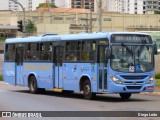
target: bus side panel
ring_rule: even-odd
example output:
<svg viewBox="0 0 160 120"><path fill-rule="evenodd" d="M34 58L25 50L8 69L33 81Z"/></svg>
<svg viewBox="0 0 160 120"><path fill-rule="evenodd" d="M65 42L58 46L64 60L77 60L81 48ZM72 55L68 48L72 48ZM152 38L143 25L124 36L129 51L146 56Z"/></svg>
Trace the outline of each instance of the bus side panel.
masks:
<svg viewBox="0 0 160 120"><path fill-rule="evenodd" d="M97 92L97 69L96 64L86 63L63 63L63 89L66 90L70 90L79 91L80 89L80 85L79 85L81 77L84 76L88 76L88 77L91 82L92 93L93 92Z"/></svg>
<svg viewBox="0 0 160 120"><path fill-rule="evenodd" d="M3 77L4 81L12 85L16 85L15 76L15 63L13 62L4 62L3 65Z"/></svg>
<svg viewBox="0 0 160 120"><path fill-rule="evenodd" d="M30 74L32 74L36 77L37 81L38 88L43 88L52 89L53 87L53 63L46 63L48 62L44 63L45 62L41 63L40 62L38 63L35 62L34 64L33 62L31 63L27 62L29 63L24 63L24 82L25 86L28 86L28 78Z"/></svg>

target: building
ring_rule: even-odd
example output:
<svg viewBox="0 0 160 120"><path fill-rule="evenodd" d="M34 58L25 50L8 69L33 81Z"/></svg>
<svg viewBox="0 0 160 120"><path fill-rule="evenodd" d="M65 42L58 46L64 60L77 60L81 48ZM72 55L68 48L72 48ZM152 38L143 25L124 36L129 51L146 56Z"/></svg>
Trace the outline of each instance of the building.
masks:
<svg viewBox="0 0 160 120"><path fill-rule="evenodd" d="M40 3L44 3L46 1L44 0L25 0L25 1L28 1L27 5L26 3L27 9L26 7L27 10L25 11L32 11L36 10L36 9ZM22 4L23 2L22 1L24 1L24 0L22 0L21 1Z"/></svg>
<svg viewBox="0 0 160 120"><path fill-rule="evenodd" d="M106 7L106 11L111 12L125 13L134 14L143 14L143 0L107 0Z"/></svg>
<svg viewBox="0 0 160 120"><path fill-rule="evenodd" d="M95 0L71 0L71 8L78 8L91 9L93 13L95 10Z"/></svg>
<svg viewBox="0 0 160 120"><path fill-rule="evenodd" d="M25 11L32 11L36 10L36 9L39 4L39 3L43 3L47 1L45 0L13 0L19 2L21 5L22 3L22 5L25 9ZM22 11L22 10L21 6L11 0L1 0L1 5L0 10L9 10L18 11ZM54 2L54 0L46 0L50 3Z"/></svg>
<svg viewBox="0 0 160 120"><path fill-rule="evenodd" d="M90 9L90 5L93 13L95 10L96 12L95 8L96 10L95 6L97 5L96 2L98 0L62 0L64 1L60 0L56 0L54 1L56 5L60 8L79 8Z"/></svg>
<svg viewBox="0 0 160 120"><path fill-rule="evenodd" d="M17 16L18 17L16 13L11 12L13 11L6 10L2 10L4 11L0 10L0 38L2 38L15 37L17 34L17 18L18 20Z"/></svg>
<svg viewBox="0 0 160 120"><path fill-rule="evenodd" d="M55 5L60 8L71 8L71 0L54 0Z"/></svg>
<svg viewBox="0 0 160 120"><path fill-rule="evenodd" d="M56 0L54 1L57 7L58 6L60 8L79 8L90 9L90 5L91 6L92 12L98 12L99 0L62 0L64 1L60 0ZM107 0L102 0L102 11L105 12L106 12L106 4Z"/></svg>
<svg viewBox="0 0 160 120"><path fill-rule="evenodd" d="M134 4L133 2L134 6L134 12L131 13L136 14L143 14L143 0L134 0Z"/></svg>
<svg viewBox="0 0 160 120"><path fill-rule="evenodd" d="M144 0L143 3L143 13L146 14L154 14L155 9L156 10L159 10L160 8L160 0Z"/></svg>

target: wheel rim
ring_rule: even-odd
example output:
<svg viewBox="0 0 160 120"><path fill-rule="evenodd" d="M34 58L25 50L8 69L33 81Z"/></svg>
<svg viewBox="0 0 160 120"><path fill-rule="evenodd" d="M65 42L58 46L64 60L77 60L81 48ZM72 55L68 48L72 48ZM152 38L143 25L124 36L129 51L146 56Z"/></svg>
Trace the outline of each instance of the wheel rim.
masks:
<svg viewBox="0 0 160 120"><path fill-rule="evenodd" d="M86 95L89 95L90 93L90 86L89 85L85 85L85 90L84 91Z"/></svg>
<svg viewBox="0 0 160 120"><path fill-rule="evenodd" d="M33 80L32 80L30 85L31 87L31 91L34 91L36 89L34 88L35 84Z"/></svg>

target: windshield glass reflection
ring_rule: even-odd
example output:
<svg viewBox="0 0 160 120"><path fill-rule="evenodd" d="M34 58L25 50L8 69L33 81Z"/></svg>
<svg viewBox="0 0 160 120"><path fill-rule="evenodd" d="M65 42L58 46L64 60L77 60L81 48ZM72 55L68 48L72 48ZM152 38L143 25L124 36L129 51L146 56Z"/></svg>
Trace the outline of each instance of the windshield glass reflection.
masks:
<svg viewBox="0 0 160 120"><path fill-rule="evenodd" d="M111 68L116 71L127 72L147 72L152 71L154 66L153 51L153 47L151 46L135 45L136 46L122 45L115 45L113 46L112 47L111 64Z"/></svg>

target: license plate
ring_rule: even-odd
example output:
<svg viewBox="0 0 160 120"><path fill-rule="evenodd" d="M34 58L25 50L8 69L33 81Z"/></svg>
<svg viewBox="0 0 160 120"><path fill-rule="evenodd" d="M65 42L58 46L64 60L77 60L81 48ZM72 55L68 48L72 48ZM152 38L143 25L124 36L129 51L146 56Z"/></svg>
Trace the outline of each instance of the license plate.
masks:
<svg viewBox="0 0 160 120"><path fill-rule="evenodd" d="M148 85L147 90L153 90L155 88L153 86L149 86Z"/></svg>

